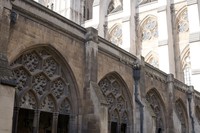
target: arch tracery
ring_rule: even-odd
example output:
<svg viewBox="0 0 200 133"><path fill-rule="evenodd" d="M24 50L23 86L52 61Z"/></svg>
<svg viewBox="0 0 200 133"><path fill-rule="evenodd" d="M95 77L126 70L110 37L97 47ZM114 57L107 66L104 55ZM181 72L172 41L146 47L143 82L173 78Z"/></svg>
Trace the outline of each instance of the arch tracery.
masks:
<svg viewBox="0 0 200 133"><path fill-rule="evenodd" d="M130 102L127 95L125 91L126 89L122 82L117 77L115 74L112 73L107 75L99 82L99 85L103 93L107 100L108 104L109 124L109 132L113 132L121 130L121 132L125 133L125 131L129 131L132 129L128 129L131 124L130 121L131 117L130 106Z"/></svg>
<svg viewBox="0 0 200 133"><path fill-rule="evenodd" d="M178 117L178 118L181 123L181 131L182 133L186 133L187 131L187 114L185 110L184 104L183 104L182 100L178 99L175 103L175 111Z"/></svg>
<svg viewBox="0 0 200 133"><path fill-rule="evenodd" d="M42 120L39 122L45 122L45 119L54 119L54 116L50 114L58 113L64 117L59 117L58 122L60 122L60 119L67 118L67 123L74 123L69 121L72 115L76 115L78 107L77 95L76 90L76 86L70 71L66 65L62 62L58 55L54 53L54 51L44 46L45 47L36 48L32 50L29 50L25 52L14 61L11 65L12 70L17 83L16 90L16 102L15 106L23 111L20 112L26 112L32 114L30 111L37 110L41 111L41 112L45 117L42 116L41 117ZM22 130L18 129L19 132L24 132L26 127L23 127L23 123L18 126L24 129ZM20 122L23 117L25 117L20 114ZM38 129L42 132L44 130ZM72 106L72 100L74 104ZM65 133L67 132L65 128ZM46 117L45 112L47 114Z"/></svg>
<svg viewBox="0 0 200 133"><path fill-rule="evenodd" d="M150 105L156 116L156 132L161 131L161 130L164 131L165 127L164 109L162 100L161 99L158 93L155 89L151 89L151 90L147 92L146 97L146 99Z"/></svg>

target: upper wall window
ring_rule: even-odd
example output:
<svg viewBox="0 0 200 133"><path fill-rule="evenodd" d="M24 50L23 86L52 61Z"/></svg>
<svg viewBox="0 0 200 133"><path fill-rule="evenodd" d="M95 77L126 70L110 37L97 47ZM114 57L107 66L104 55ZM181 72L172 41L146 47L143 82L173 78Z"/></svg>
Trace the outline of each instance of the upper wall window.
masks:
<svg viewBox="0 0 200 133"><path fill-rule="evenodd" d="M187 32L189 29L188 14L186 7L185 9L180 12L177 19L177 32L182 33Z"/></svg>
<svg viewBox="0 0 200 133"><path fill-rule="evenodd" d="M157 38L158 36L158 28L157 19L153 17L148 17L143 23L140 28L141 38L142 41L145 41L150 40L154 38Z"/></svg>
<svg viewBox="0 0 200 133"><path fill-rule="evenodd" d="M119 11L123 10L123 1L121 0L111 0L111 2L110 2L108 7L107 14L113 13Z"/></svg>
<svg viewBox="0 0 200 133"><path fill-rule="evenodd" d="M109 35L110 35L109 39L110 38L109 40L113 43L117 45L117 46L121 46L122 44L122 29L121 25L115 25L114 27L113 25L113 29L112 27Z"/></svg>
<svg viewBox="0 0 200 133"><path fill-rule="evenodd" d="M182 61L183 67L184 76L185 82L187 85L191 85L191 75L192 75L191 71L191 67L190 54L189 49L184 56Z"/></svg>

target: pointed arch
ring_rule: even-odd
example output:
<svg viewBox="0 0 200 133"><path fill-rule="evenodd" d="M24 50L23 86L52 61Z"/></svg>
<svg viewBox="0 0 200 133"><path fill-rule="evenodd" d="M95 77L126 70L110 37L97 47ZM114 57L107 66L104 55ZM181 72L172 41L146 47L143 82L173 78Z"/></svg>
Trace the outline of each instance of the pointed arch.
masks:
<svg viewBox="0 0 200 133"><path fill-rule="evenodd" d="M56 100L52 94L49 94L47 95L42 99L41 100L40 106L41 110L47 112L45 111L49 112L53 112L57 111L57 109Z"/></svg>
<svg viewBox="0 0 200 133"><path fill-rule="evenodd" d="M139 34L138 34L140 38L141 41L145 41L153 39L158 37L158 28L157 17L152 15L149 15L147 16L140 22L139 27Z"/></svg>
<svg viewBox="0 0 200 133"><path fill-rule="evenodd" d="M184 74L185 83L188 85L191 85L191 74L192 76L191 68L190 53L190 51L189 46L186 46L181 54L182 67Z"/></svg>
<svg viewBox="0 0 200 133"><path fill-rule="evenodd" d="M176 24L175 22L176 26L176 29L178 33L183 33L188 32L189 28L188 14L187 10L187 6L185 6L179 10L176 16Z"/></svg>
<svg viewBox="0 0 200 133"><path fill-rule="evenodd" d="M166 110L165 105L162 98L160 94L157 90L156 88L153 88L147 92L146 97L147 102L149 103L156 116L156 132L161 131L167 130L166 129L166 119L164 114L166 114Z"/></svg>
<svg viewBox="0 0 200 133"><path fill-rule="evenodd" d="M120 23L117 23L115 24L110 28L108 32L109 34L108 33L108 38L110 41L118 46L121 46L122 44L122 27Z"/></svg>
<svg viewBox="0 0 200 133"><path fill-rule="evenodd" d="M18 106L25 109L38 109L38 104L37 95L33 92L35 91L30 90L26 92L24 92L26 93L21 96L21 99Z"/></svg>
<svg viewBox="0 0 200 133"><path fill-rule="evenodd" d="M99 85L102 92L107 100L108 104L108 111L109 117L108 115L109 127L110 127L109 131L116 131L116 125L118 125L117 128L124 128L128 128L127 131L132 131L131 126L133 124L131 120L132 120L132 106L131 97L130 93L126 84L119 74L115 72L112 72L107 74L99 81ZM117 121L113 119L113 115L117 112L117 113L119 115L118 119L120 119ZM124 112L126 112L126 116L124 116ZM122 121L122 118L126 119L126 120ZM127 117L131 118L129 119L127 119ZM113 112L114 110L115 112ZM125 130L127 129L123 129Z"/></svg>
<svg viewBox="0 0 200 133"><path fill-rule="evenodd" d="M180 98L176 100L175 105L175 111L179 120L181 124L181 130L183 131L180 131L184 133L188 132L188 121L187 114L187 110L182 100L182 98L181 100Z"/></svg>
<svg viewBox="0 0 200 133"><path fill-rule="evenodd" d="M25 105L20 103L22 97L24 102L26 102L27 96L30 100L34 95L36 97L38 106L35 110L42 109L41 114L48 114L48 117L51 118L51 114L55 113L59 113L59 115L63 115L60 110L61 109L58 105L63 98L67 98L70 103L73 101L74 104L70 104L70 107L71 111L70 114L63 114L68 120L71 119L73 120L69 124L74 126L74 130L78 130L77 125L78 120L76 116L79 114L80 101L79 96L78 86L76 82L75 77L71 68L64 57L54 48L48 44L39 44L41 45L36 45L25 50L20 52L21 54L17 56L15 60L11 62L11 67L13 70L14 75L20 75L21 73L14 70L18 70L18 68L24 68L28 73L20 80L18 80L17 84L21 84L21 86L17 85L16 104L14 105L24 105L20 108L26 107ZM41 117L42 121L45 122L47 117ZM35 108L27 108L33 113ZM26 96L26 92L30 92L30 95ZM20 78L20 76L16 76L15 79ZM21 116L20 119L24 119ZM25 99L23 94L25 94ZM58 120L61 118L59 116Z"/></svg>

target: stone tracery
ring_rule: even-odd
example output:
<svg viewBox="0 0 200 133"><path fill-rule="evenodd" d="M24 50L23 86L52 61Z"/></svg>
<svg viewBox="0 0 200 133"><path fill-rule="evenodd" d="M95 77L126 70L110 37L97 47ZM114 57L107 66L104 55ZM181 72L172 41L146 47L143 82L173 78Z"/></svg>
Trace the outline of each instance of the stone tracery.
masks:
<svg viewBox="0 0 200 133"><path fill-rule="evenodd" d="M51 54L46 49L40 48L42 49L37 49L27 52L19 57L12 65L13 73L17 82L17 86L16 87L18 91L17 94L18 95L20 100L18 105L22 108L29 109L38 109L41 107L43 111L52 112L56 111L55 110L55 104L58 104L58 100L62 97L68 97L68 99L71 99L69 88L69 83L66 82L67 80L60 71L63 71L61 67L55 60ZM68 102L64 102L59 106L63 106L62 107L58 107L62 110L65 106L65 111L62 111L61 112L69 114L70 110L71 112L71 106L69 110L69 106L70 100L66 101ZM31 89L35 93L37 98L39 99L39 103L42 105L38 105L37 106L35 97L32 92L29 91L23 95L19 95L20 94L21 94L27 90L27 89ZM43 98L47 93L49 94L43 100Z"/></svg>
<svg viewBox="0 0 200 133"><path fill-rule="evenodd" d="M108 75L99 82L99 85L101 89L107 100L109 108L109 113L108 111L109 117L109 122L115 122L119 125L118 126L123 123L124 124L127 126L128 126L128 107L127 100L123 92L123 91L125 88L124 87L117 78L112 75Z"/></svg>
<svg viewBox="0 0 200 133"><path fill-rule="evenodd" d="M161 130L159 129L164 130L164 121L163 114L164 114L162 105L158 95L156 91L155 90L151 90L147 93L146 98L146 99L150 105L156 116L156 131Z"/></svg>
<svg viewBox="0 0 200 133"><path fill-rule="evenodd" d="M153 39L158 37L158 28L157 19L153 17L150 17L146 19L143 23L140 29L141 31L141 37L142 41L145 41Z"/></svg>
<svg viewBox="0 0 200 133"><path fill-rule="evenodd" d="M175 103L175 111L177 115L179 120L180 120L181 124L181 129L182 131L180 132L185 133L187 132L186 129L187 124L186 121L186 116L182 102L179 100L178 99Z"/></svg>

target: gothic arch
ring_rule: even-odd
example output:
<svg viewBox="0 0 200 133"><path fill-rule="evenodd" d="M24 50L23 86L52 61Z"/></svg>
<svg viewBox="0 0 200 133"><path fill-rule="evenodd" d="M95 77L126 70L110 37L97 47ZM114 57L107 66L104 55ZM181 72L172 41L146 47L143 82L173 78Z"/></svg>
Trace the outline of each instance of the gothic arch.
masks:
<svg viewBox="0 0 200 133"><path fill-rule="evenodd" d="M186 46L182 52L181 56L182 68L184 74L184 78L185 82L187 85L191 85L191 74L192 76L191 72L191 68L190 53L189 46L187 46L187 48Z"/></svg>
<svg viewBox="0 0 200 133"><path fill-rule="evenodd" d="M182 8L178 11L178 12L176 16L176 23L175 23L176 25L176 29L178 33L183 33L188 31L189 29L189 24L187 11L187 7L186 6Z"/></svg>
<svg viewBox="0 0 200 133"><path fill-rule="evenodd" d="M67 123L73 124L72 125L76 126L78 121L76 116L78 115L80 106L78 89L76 81L72 71L70 67L60 53L52 47L44 45L40 45L40 47L34 47L27 49L17 56L15 60L11 63L11 67L13 71L15 78L17 82L16 93L16 100L15 107L21 109L21 108L30 110L40 110L45 113L45 112L53 114L58 112L58 115L64 115L69 116L68 120L71 119L72 121ZM64 103L68 104L67 106L62 104ZM66 110L70 108L70 114L68 110ZM60 110L66 109L64 112ZM21 103L26 102L26 105ZM78 128L74 127L75 131ZM62 102L66 100L68 102ZM71 104L72 100L74 104ZM49 117L54 117L50 115ZM34 109L33 107L34 104Z"/></svg>
<svg viewBox="0 0 200 133"><path fill-rule="evenodd" d="M182 100L180 98L176 100L175 105L175 111L179 120L181 123L181 129L182 131L180 132L185 133L189 132L188 131L188 123L187 114L187 110Z"/></svg>
<svg viewBox="0 0 200 133"><path fill-rule="evenodd" d="M138 32L141 41L151 40L151 39L159 37L158 36L158 28L157 17L153 15L148 15L140 22L139 27L139 34Z"/></svg>
<svg viewBox="0 0 200 133"><path fill-rule="evenodd" d="M113 132L121 129L122 130L126 130L127 132L125 133L130 133L132 130L132 124L133 126L132 119L133 119L132 114L132 107L131 96L127 86L121 76L115 72L111 72L103 77L99 82L99 85L104 95L107 100L108 104L108 110L109 132Z"/></svg>
<svg viewBox="0 0 200 133"><path fill-rule="evenodd" d="M147 92L146 97L147 102L149 103L156 116L156 132L160 131L165 132L166 132L166 119L164 114L166 114L166 110L165 105L160 94L157 90L158 89L154 88L152 89L151 89Z"/></svg>

